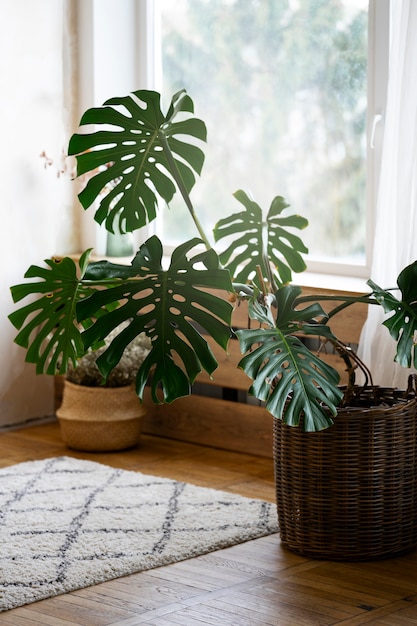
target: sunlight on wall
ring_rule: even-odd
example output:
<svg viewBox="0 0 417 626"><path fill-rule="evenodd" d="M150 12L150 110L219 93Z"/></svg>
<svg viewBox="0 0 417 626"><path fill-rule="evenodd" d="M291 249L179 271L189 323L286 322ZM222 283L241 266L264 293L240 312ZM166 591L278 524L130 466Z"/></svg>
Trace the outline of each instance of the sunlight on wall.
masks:
<svg viewBox="0 0 417 626"><path fill-rule="evenodd" d="M64 0L3 0L0 6L0 18L3 25L0 43L0 71L2 86L2 98L0 102L0 114L2 122L2 149L0 153L0 214L1 218L0 241L3 263L0 279L0 352L3 357L0 379L0 426L52 413L53 409L52 379L35 375L33 366L24 363L25 352L12 343L16 332L6 317L14 307L9 292L10 285L21 282L25 271L31 263L39 264L45 258L57 253L57 232L70 230L62 211L65 204L65 193L69 180L58 176L64 142L62 113L63 107L63 77L62 44ZM45 171L43 159L39 156L44 151L54 162Z"/></svg>

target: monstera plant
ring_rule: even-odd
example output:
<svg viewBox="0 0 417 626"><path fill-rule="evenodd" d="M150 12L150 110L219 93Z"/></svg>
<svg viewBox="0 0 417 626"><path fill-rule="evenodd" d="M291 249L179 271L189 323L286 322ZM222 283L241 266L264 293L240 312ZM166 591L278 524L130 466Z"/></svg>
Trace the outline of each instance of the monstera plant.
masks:
<svg viewBox="0 0 417 626"><path fill-rule="evenodd" d="M281 196L274 197L267 214L241 189L234 194L241 208L215 225L213 235L220 249L217 253L200 223L190 195L205 158L201 146L206 139L205 123L194 116L193 102L184 90L174 95L166 115L161 111L159 93L143 90L107 101L102 107L87 110L79 125L94 125L94 131L74 134L69 143L69 155L76 156L78 175L89 179L78 198L85 210L95 206L95 220L109 231L132 232L154 221L161 203L169 204L175 194L180 194L196 228L196 237L177 247L166 265L163 244L156 235L145 240L128 266L103 260L90 262L90 251L83 252L77 265L71 258L46 259L46 267L31 266L24 277L30 280L11 288L15 303L28 297L28 303L9 315L18 332L15 342L27 349L26 361L36 364L37 373L62 374L90 349L100 347L107 336L123 322L126 326L96 361L104 380L119 361L126 346L144 331L151 340L151 350L136 374L136 392L142 398L145 385L150 384L154 403L170 402L189 393L198 373L203 370L211 375L218 365L207 340L209 336L225 350L233 333L231 325L232 300L249 299L249 315L260 324L237 332L244 356L238 365L254 380L249 391L263 401L270 412L290 425L298 425L302 414L305 430L320 430L330 425L343 396L337 372L306 347L303 337L320 336L343 348L327 323L337 311L355 301L381 305L394 315L385 323L398 345L397 360L403 365L417 364L414 337L417 327L417 263L403 270L398 280L401 299L371 283L369 294L348 299L327 315L319 304L291 283L292 273L306 270L303 255L308 251L296 232L308 225L304 218L287 212L288 206Z"/></svg>

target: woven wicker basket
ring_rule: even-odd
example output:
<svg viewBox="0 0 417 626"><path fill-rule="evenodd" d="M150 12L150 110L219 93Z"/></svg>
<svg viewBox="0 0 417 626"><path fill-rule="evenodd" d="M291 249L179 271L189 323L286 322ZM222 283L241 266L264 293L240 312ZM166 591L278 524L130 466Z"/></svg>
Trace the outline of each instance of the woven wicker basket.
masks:
<svg viewBox="0 0 417 626"><path fill-rule="evenodd" d="M299 428L292 428L274 419L274 459L278 516L282 543L292 551L309 557L334 560L370 560L395 556L408 551L417 545L417 403L414 393L373 387L361 393L360 399L366 408L351 408L341 409L332 428L315 433L305 433Z"/></svg>
<svg viewBox="0 0 417 626"><path fill-rule="evenodd" d="M133 386L117 387L92 387L77 385L65 380L62 405L56 413L60 424L62 440L71 448L84 451L114 451L133 447L140 442L142 416L147 412L135 393Z"/></svg>

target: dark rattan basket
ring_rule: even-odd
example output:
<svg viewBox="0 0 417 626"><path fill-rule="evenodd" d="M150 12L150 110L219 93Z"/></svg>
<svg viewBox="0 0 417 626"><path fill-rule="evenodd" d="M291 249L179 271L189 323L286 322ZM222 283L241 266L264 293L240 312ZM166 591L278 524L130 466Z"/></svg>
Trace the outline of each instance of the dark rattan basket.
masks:
<svg viewBox="0 0 417 626"><path fill-rule="evenodd" d="M391 557L411 550L417 543L417 403L414 392L374 387L369 387L359 393L356 400L366 408L353 407L340 410L333 426L326 430L314 433L305 433L299 428L290 427L274 419L274 458L278 517L282 543L292 551L309 557L334 560L370 560Z"/></svg>

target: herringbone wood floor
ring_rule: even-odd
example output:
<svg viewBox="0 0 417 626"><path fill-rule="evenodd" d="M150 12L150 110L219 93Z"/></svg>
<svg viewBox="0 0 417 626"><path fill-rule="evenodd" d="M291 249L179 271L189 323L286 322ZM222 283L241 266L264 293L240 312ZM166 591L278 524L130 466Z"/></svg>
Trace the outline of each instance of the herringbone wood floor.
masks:
<svg viewBox="0 0 417 626"><path fill-rule="evenodd" d="M398 626L417 624L417 551L400 558L371 563L337 563L310 560L294 554L281 547L278 535L274 535L180 563L133 575L6 612L0 613L0 625L23 626L169 626L200 626L204 624L224 626L311 626L340 624L350 626L365 624ZM141 447L123 453L91 454L69 451L61 442L57 424L52 423L14 431L0 433L0 466L60 455L88 458L114 466L187 481L273 501L274 497L272 462L268 459L217 450L144 435Z"/></svg>

